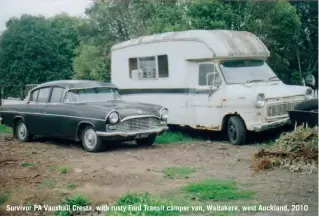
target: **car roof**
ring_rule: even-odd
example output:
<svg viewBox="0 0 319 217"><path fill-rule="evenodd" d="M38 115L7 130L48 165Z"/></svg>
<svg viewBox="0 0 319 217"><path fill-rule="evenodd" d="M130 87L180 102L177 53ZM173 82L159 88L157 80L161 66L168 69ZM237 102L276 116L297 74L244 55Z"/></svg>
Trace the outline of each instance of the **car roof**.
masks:
<svg viewBox="0 0 319 217"><path fill-rule="evenodd" d="M53 86L57 86L70 89L77 89L99 87L110 87L117 88L114 84L107 82L96 81L90 80L56 80L58 81L54 81L43 83L35 87L34 89L38 89L40 88Z"/></svg>

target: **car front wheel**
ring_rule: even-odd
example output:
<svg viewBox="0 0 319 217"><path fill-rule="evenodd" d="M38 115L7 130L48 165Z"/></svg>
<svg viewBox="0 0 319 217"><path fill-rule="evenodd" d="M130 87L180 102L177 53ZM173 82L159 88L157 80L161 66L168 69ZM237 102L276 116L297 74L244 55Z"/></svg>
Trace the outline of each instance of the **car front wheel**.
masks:
<svg viewBox="0 0 319 217"><path fill-rule="evenodd" d="M30 141L32 136L30 134L28 130L26 125L23 120L20 120L16 125L15 133L16 135L17 140L19 140L21 142L26 142Z"/></svg>
<svg viewBox="0 0 319 217"><path fill-rule="evenodd" d="M144 146L152 146L154 143L156 139L156 135L150 135L149 137L141 139L137 139L135 140L137 144L137 145Z"/></svg>
<svg viewBox="0 0 319 217"><path fill-rule="evenodd" d="M227 125L227 132L229 140L232 144L237 145L241 145L245 143L246 141L246 129L244 121L239 117L237 116L233 116L229 118Z"/></svg>
<svg viewBox="0 0 319 217"><path fill-rule="evenodd" d="M84 149L89 152L97 152L101 151L102 147L102 142L100 138L98 137L94 128L95 127L89 126L87 126L82 132L82 144Z"/></svg>

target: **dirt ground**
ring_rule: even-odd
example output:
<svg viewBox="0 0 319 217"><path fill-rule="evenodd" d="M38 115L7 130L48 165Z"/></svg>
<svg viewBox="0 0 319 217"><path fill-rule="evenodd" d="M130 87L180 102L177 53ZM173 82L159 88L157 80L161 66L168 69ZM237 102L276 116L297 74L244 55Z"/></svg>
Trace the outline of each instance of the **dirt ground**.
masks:
<svg viewBox="0 0 319 217"><path fill-rule="evenodd" d="M241 188L255 190L257 194L254 200L256 204L272 205L308 205L308 211L298 212L266 212L248 213L248 215L318 215L318 173L310 174L293 173L285 169L277 169L269 171L253 172L250 167L252 154L259 148L255 145L235 146L221 142L193 142L186 144L155 145L147 148L130 145L122 144L117 148L99 153L87 153L77 144L75 145L68 141L47 140L43 139L29 143L19 143L10 136L2 134L0 144L0 192L10 192L10 197L0 210L0 215L43 215L48 213L38 212L19 212L15 213L6 211L6 205L21 205L29 203L37 204L60 204L62 196L80 193L87 196L91 200L93 205L111 203L118 199L122 195L130 191L141 192L149 192L153 194L162 194L166 192L171 192L189 182L206 179L233 179L237 181ZM196 172L187 179L176 180L164 178L162 169L173 166L184 166L196 168ZM61 174L51 168L64 166L70 169L67 173ZM76 183L77 188L68 190L67 186ZM33 164L29 166L22 166L22 162ZM249 201L244 205L250 205ZM239 215L247 215L244 212Z"/></svg>

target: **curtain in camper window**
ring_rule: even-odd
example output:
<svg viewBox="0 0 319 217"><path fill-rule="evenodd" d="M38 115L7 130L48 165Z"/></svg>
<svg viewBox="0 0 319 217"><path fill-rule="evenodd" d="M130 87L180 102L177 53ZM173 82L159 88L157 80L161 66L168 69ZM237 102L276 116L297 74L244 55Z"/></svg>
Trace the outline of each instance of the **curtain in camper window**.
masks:
<svg viewBox="0 0 319 217"><path fill-rule="evenodd" d="M143 78L156 78L156 63L154 55L153 57L143 57L139 58L139 69L140 67L143 71Z"/></svg>

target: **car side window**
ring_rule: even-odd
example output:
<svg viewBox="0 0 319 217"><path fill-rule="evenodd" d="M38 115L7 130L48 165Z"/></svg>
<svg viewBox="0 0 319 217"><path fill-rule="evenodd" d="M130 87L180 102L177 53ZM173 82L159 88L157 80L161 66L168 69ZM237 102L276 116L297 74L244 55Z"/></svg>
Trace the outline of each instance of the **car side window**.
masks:
<svg viewBox="0 0 319 217"><path fill-rule="evenodd" d="M56 103L61 102L61 100L64 88L56 87L54 87L52 91L52 93L50 101L52 103Z"/></svg>
<svg viewBox="0 0 319 217"><path fill-rule="evenodd" d="M38 96L39 90L35 90L37 91L33 91L31 94L29 101L32 102L36 102Z"/></svg>
<svg viewBox="0 0 319 217"><path fill-rule="evenodd" d="M50 89L52 88L48 87L46 88L39 89L39 92L37 100L38 103L44 103L48 102L49 97L50 93Z"/></svg>

